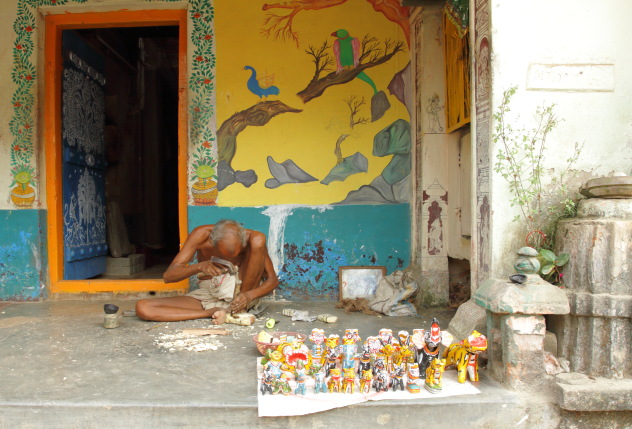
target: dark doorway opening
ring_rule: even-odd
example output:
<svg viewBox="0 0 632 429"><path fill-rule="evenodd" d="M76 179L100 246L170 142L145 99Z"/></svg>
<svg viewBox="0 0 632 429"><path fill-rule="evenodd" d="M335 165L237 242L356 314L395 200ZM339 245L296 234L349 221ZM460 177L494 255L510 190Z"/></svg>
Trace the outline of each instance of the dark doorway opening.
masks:
<svg viewBox="0 0 632 429"><path fill-rule="evenodd" d="M175 26L156 26L70 30L75 32L104 58L105 64L105 157L107 162L105 189L108 245L109 251L106 271L96 279L150 279L161 278L164 271L179 249L178 188L178 49L179 28Z"/></svg>

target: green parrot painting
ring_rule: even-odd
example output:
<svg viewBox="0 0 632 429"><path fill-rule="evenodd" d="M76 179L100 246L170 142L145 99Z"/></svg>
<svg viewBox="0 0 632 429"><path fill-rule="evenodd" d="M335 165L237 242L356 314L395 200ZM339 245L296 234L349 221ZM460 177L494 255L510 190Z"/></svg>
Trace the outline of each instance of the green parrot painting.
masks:
<svg viewBox="0 0 632 429"><path fill-rule="evenodd" d="M360 51L360 41L355 37L350 36L347 30L340 29L330 34L337 38L333 45L334 54L337 64L337 73L341 72L345 68L349 69L357 67L359 63ZM364 72L360 72L356 77L368 83L373 89L375 95L378 91L376 86L372 79Z"/></svg>

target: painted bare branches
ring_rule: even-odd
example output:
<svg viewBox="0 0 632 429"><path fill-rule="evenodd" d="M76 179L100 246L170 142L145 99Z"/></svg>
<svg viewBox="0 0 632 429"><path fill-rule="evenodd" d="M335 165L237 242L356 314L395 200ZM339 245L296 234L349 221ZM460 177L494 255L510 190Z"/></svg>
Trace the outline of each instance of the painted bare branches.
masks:
<svg viewBox="0 0 632 429"><path fill-rule="evenodd" d="M222 123L218 131L218 155L219 161L225 161L230 165L236 150L236 136L248 126L262 126L268 123L274 117L283 113L298 113L302 110L293 108L280 101L264 101L256 104L242 111L236 113Z"/></svg>
<svg viewBox="0 0 632 429"><path fill-rule="evenodd" d="M315 66L315 71L313 76L306 88L297 93L298 97L305 103L323 94L328 87L347 83L357 77L360 72L384 63L391 59L394 55L404 49L404 42L400 41L394 42L387 38L382 47L375 37L367 35L363 39L361 45L361 53L358 66L354 68L344 69L340 72L332 71L322 77L320 76L333 68L334 60L328 52L330 45L326 42L319 48L311 46L306 51L307 54L313 57L313 62Z"/></svg>

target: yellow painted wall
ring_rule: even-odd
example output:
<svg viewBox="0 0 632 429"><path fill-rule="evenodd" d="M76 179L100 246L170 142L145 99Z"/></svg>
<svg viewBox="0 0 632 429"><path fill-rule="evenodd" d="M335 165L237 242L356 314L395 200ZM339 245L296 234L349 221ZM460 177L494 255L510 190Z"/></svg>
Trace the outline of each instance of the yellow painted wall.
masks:
<svg viewBox="0 0 632 429"><path fill-rule="evenodd" d="M246 64L254 67L259 74L274 74L274 85L280 88L280 96L270 96L268 100L280 100L292 107L304 110L300 113L285 113L275 117L263 127L248 127L237 136L237 150L231 166L236 170L254 169L259 180L248 189L237 182L220 192L218 204L222 206L252 206L282 204L328 204L343 200L349 192L369 183L380 174L392 156L376 157L372 156L373 138L377 133L398 119L410 120L406 107L388 92L387 87L394 75L405 67L409 60L405 37L401 28L377 11L365 0L349 0L342 5L320 10L299 11L293 22L293 28L300 38L299 46L292 40L282 41L264 37L261 32L265 17L271 11L283 16L289 12L283 9L262 11L263 1L238 2L226 0L215 0L215 5L217 128L234 113L247 109L260 100L245 85L251 73L243 68ZM349 108L343 100L352 96L365 97L366 103L362 109L361 115L370 119L370 101L374 91L368 84L356 78L347 84L330 87L319 97L304 104L295 94L307 86L314 73L313 58L304 52L311 45L318 47L326 40L332 45L335 39L330 33L342 28L348 30L350 35L361 40L366 33L375 36L381 44L387 39L404 41L405 48L385 63L365 71L388 96L391 107L377 122L356 126L352 131L349 126ZM352 132L342 145L343 158L352 155L358 151L368 158L369 172L352 175L342 182L338 181L325 185L319 183L337 163L334 153L335 144L340 134ZM268 154L279 163L291 158L300 167L320 181L300 184L287 184L274 189L265 188L265 181L272 177L267 164Z"/></svg>

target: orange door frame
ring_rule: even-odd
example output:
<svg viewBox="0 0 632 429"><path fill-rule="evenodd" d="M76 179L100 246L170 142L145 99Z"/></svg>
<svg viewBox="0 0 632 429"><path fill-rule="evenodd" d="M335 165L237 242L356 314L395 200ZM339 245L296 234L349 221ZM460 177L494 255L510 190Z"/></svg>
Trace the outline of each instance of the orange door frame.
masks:
<svg viewBox="0 0 632 429"><path fill-rule="evenodd" d="M188 280L166 285L161 279L149 280L63 280L63 238L61 141L61 81L62 59L61 36L63 30L72 29L179 25L178 139L178 204L180 241L184 242L187 236L187 83L186 75L187 23L186 10L167 9L169 10L156 10L50 14L45 17L45 41L44 116L44 131L46 170L46 190L48 213L48 254L50 281L50 292L66 294L79 293L104 293L184 291L188 289Z"/></svg>

